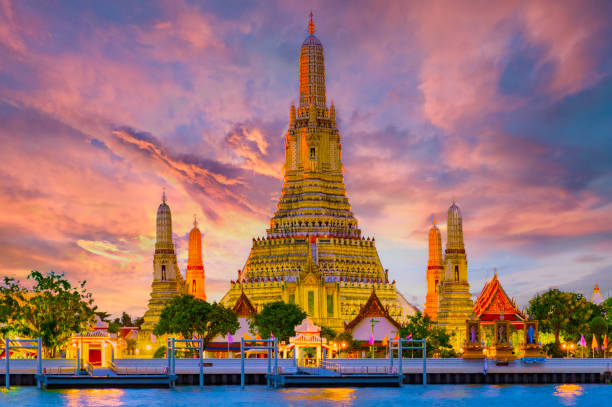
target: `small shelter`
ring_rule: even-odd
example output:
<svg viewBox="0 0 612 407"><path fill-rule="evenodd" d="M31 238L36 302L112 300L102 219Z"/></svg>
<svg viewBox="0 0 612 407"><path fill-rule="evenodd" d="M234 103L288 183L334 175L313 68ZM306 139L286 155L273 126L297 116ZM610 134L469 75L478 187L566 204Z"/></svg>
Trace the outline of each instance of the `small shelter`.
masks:
<svg viewBox="0 0 612 407"><path fill-rule="evenodd" d="M231 358L233 352L240 352L240 346L241 338L249 339L255 337L255 333L251 332L249 325L249 318L257 312L255 307L248 298L243 291L237 300L232 310L237 314L240 327L231 337L232 339L230 343L228 343L229 339L226 334L222 335L218 335L206 346L206 351L215 352L216 357L220 357L223 354Z"/></svg>
<svg viewBox="0 0 612 407"><path fill-rule="evenodd" d="M495 321L504 320L511 324L518 329L522 329L525 318L524 314L517 308L515 302L508 297L501 284L498 278L496 268L493 277L486 282L474 305L473 310L475 317L479 320L481 325L494 325Z"/></svg>
<svg viewBox="0 0 612 407"><path fill-rule="evenodd" d="M103 321L96 315L96 320L88 332L73 334L70 340L70 344L67 349L67 359L77 358L77 354L79 354L84 366L90 364L95 367L108 367L114 357L117 353L117 335L108 332L108 323Z"/></svg>
<svg viewBox="0 0 612 407"><path fill-rule="evenodd" d="M353 340L358 341L369 341L380 342L384 340L390 340L398 334L401 325L394 319L390 315L387 307L384 307L382 303L376 294L375 290L373 290L367 302L361 308L357 316L345 326L345 331L352 331Z"/></svg>
<svg viewBox="0 0 612 407"><path fill-rule="evenodd" d="M288 351L292 350L300 365L318 364L318 362L323 356L323 350L328 351L329 347L327 343L327 339L320 336L321 328L315 325L311 319L308 316L299 326L295 327L296 336L290 337L288 346L284 350L285 358ZM304 352L305 348L314 348L316 353L315 359L311 362Z"/></svg>

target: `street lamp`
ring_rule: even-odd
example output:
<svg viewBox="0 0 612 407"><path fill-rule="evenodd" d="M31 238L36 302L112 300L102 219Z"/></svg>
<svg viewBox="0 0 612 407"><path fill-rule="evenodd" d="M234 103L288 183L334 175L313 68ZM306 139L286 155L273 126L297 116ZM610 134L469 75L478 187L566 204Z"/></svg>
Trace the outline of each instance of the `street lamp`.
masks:
<svg viewBox="0 0 612 407"><path fill-rule="evenodd" d="M566 343L563 343L562 346L563 349L566 349L567 347L566 357L569 357L569 348L568 348Z"/></svg>

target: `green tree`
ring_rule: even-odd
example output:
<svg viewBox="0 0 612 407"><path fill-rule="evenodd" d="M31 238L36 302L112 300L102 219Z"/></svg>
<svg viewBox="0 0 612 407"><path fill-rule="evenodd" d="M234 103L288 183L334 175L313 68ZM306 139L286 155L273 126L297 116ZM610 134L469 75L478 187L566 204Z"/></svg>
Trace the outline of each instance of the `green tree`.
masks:
<svg viewBox="0 0 612 407"><path fill-rule="evenodd" d="M206 346L216 335L229 333L234 334L240 326L236 314L229 308L215 302L211 304L205 301L196 298L190 295L180 295L173 298L169 303L162 311L159 322L155 325L154 332L155 335L171 334L179 334L186 339L190 339L196 336L203 338L204 346Z"/></svg>
<svg viewBox="0 0 612 407"><path fill-rule="evenodd" d="M295 335L294 327L298 325L308 316L300 307L294 304L285 303L282 301L276 301L264 305L263 309L252 317L249 323L251 330L255 330L264 338L269 338L272 332L279 341L288 341L290 337Z"/></svg>
<svg viewBox="0 0 612 407"><path fill-rule="evenodd" d="M125 312L123 312L120 320L122 328L123 327L129 327L133 326L132 320L130 316L130 315Z"/></svg>
<svg viewBox="0 0 612 407"><path fill-rule="evenodd" d="M410 316L408 322L400 328L400 336L405 339L410 333L413 339L426 339L427 357L437 356L442 357L457 357L451 345L451 335L447 333L445 329L440 327L436 326L434 321L427 315L422 314L419 310L414 315ZM422 356L421 350L415 350L414 356Z"/></svg>
<svg viewBox="0 0 612 407"><path fill-rule="evenodd" d="M322 338L326 338L328 342L332 341L333 340L337 337L338 333L333 329L325 326L321 326L321 330L320 335Z"/></svg>
<svg viewBox="0 0 612 407"><path fill-rule="evenodd" d="M601 316L597 316L590 321L590 327L591 333L595 335L598 343L601 348L603 341L604 335L607 335L608 331L608 325L605 319Z"/></svg>
<svg viewBox="0 0 612 407"><path fill-rule="evenodd" d="M31 271L27 278L35 282L31 290L20 287L19 282L14 279L5 277L4 282L0 288L0 322L4 323L3 329L7 333L11 332L26 337L41 337L43 347L48 355L55 357L56 352L69 340L72 334L85 331L93 321L96 309L93 303L92 295L85 288L85 280L74 287L60 274L51 271L45 275L37 271Z"/></svg>
<svg viewBox="0 0 612 407"><path fill-rule="evenodd" d="M535 319L539 320L539 327L542 332L555 334L555 343L550 350L552 356L557 357L562 357L563 355L560 344L560 335L577 342L581 335L590 332L590 321L595 317L601 314L602 308L586 300L582 294L561 291L557 289L552 289L544 293L537 295L529 301L529 306L526 312Z"/></svg>

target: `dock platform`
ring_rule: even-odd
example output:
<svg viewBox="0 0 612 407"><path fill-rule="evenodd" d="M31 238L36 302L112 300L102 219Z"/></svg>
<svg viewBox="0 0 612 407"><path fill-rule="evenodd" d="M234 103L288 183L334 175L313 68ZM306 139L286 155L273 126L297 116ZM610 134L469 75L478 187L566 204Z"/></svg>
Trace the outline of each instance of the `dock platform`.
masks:
<svg viewBox="0 0 612 407"><path fill-rule="evenodd" d="M103 376L77 375L36 375L43 388L136 388L167 388L171 387L172 382L176 380L178 376L164 375L125 375Z"/></svg>
<svg viewBox="0 0 612 407"><path fill-rule="evenodd" d="M285 375L272 375L271 378L273 383L275 382L277 387L397 387L401 386L404 376L397 374L369 374L331 375L287 374Z"/></svg>

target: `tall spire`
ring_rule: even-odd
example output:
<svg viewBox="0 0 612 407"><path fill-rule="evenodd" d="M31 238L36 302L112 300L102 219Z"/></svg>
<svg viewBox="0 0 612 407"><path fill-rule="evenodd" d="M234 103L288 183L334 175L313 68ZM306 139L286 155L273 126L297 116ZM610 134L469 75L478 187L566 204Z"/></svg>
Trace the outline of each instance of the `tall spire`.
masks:
<svg viewBox="0 0 612 407"><path fill-rule="evenodd" d="M447 231L447 242L446 253L465 253L462 225L462 216L459 208L454 201L448 210Z"/></svg>
<svg viewBox="0 0 612 407"><path fill-rule="evenodd" d="M308 27L308 31L310 35L313 35L315 31L315 25L313 19L313 14L311 11L309 15L310 17L310 19Z"/></svg>
<svg viewBox="0 0 612 407"><path fill-rule="evenodd" d="M310 104L314 104L319 108L324 110L326 106L325 74L324 57L323 47L318 38L314 36L315 28L311 13L311 19L309 25L309 35L304 41L301 48L300 59L300 78L299 85L300 95L298 115L306 113Z"/></svg>
<svg viewBox="0 0 612 407"><path fill-rule="evenodd" d="M166 202L165 189L162 195L162 202L158 208L156 220L156 251L161 250L166 252L169 250L174 252L174 247L172 239L172 220L170 208Z"/></svg>
<svg viewBox="0 0 612 407"><path fill-rule="evenodd" d="M166 203L166 199L165 188L163 188L162 199L162 203Z"/></svg>
<svg viewBox="0 0 612 407"><path fill-rule="evenodd" d="M188 293L194 296L194 297L206 300L205 287L205 276L202 257L202 235L197 226L197 221L194 214L194 228L189 232L188 255L188 259L186 275L186 282L188 286Z"/></svg>

